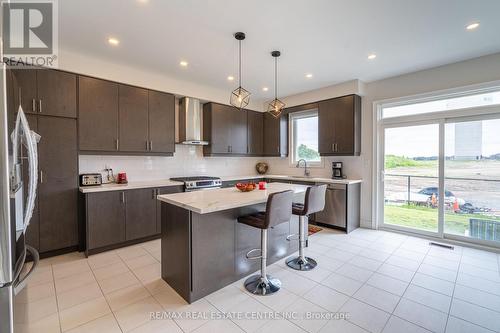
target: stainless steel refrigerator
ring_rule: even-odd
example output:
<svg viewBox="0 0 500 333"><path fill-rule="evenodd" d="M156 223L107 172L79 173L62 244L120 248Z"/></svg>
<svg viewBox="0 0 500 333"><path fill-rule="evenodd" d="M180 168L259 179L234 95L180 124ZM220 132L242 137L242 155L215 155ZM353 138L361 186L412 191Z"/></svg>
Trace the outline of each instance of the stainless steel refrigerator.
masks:
<svg viewBox="0 0 500 333"><path fill-rule="evenodd" d="M0 71L0 333L14 332L14 296L24 288L28 278L34 271L39 259L38 252L33 248L25 243L25 234L32 214L36 196L38 169L37 147L38 135L30 130L23 112L20 107L16 110L7 110L6 77L6 66L1 62ZM23 163L27 163L28 169L28 176L23 179L22 168ZM3 59L2 31L0 26L0 59ZM14 131L9 133L8 121L15 121ZM28 193L23 193L23 183L27 183ZM0 17L3 17L2 12L0 7Z"/></svg>

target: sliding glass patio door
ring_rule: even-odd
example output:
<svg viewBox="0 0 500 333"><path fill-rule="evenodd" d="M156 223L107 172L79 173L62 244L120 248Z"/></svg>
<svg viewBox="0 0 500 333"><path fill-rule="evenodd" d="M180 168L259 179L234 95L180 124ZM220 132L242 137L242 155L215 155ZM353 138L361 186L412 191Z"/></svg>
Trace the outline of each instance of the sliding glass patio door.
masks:
<svg viewBox="0 0 500 333"><path fill-rule="evenodd" d="M379 153L381 176L379 180L379 224L383 227L439 237L478 243L490 246L500 246L500 114L488 114L471 117L447 117L418 121L414 119L388 122L379 129L380 138Z"/></svg>
<svg viewBox="0 0 500 333"><path fill-rule="evenodd" d="M439 123L435 123L415 125L402 125L384 128L384 152L383 156L384 162L383 193L384 202L383 207L383 224L393 228L425 233L437 234L439 230L439 212L438 208L439 188Z"/></svg>
<svg viewBox="0 0 500 333"><path fill-rule="evenodd" d="M445 234L455 238L491 242L500 245L500 119L480 119L457 121L452 119L447 121L445 128L445 166L444 170L445 182L444 229Z"/></svg>

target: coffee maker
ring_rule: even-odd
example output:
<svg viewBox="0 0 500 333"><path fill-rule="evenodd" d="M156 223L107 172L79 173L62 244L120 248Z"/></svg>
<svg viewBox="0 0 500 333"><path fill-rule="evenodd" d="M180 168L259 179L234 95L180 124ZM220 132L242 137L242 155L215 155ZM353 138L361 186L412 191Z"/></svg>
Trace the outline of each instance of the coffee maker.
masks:
<svg viewBox="0 0 500 333"><path fill-rule="evenodd" d="M342 162L332 162L332 178L335 179L343 179L342 166Z"/></svg>

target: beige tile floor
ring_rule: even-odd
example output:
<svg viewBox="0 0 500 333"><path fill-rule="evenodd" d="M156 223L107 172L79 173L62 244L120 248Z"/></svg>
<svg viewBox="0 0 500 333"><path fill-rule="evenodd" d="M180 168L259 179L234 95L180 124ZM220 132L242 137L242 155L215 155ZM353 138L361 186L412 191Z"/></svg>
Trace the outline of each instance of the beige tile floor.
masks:
<svg viewBox="0 0 500 333"><path fill-rule="evenodd" d="M15 332L97 332L273 332L371 332L375 333L424 332L449 333L500 332L500 256L494 253L459 247L452 251L437 247L430 247L427 240L380 231L359 229L347 235L326 230L311 236L307 254L318 260L319 266L311 272L297 272L286 267L283 260L270 266L270 272L282 281L283 287L277 294L266 297L256 297L246 292L239 281L192 304L188 304L173 291L160 277L160 241L153 241L92 256L87 259L79 252L43 260L25 289L15 299ZM152 320L151 313L173 311L186 314L217 314L230 312L241 316L229 319L189 318L183 317ZM282 313L276 318L249 318L240 314L260 314L265 313ZM331 319L327 315L338 312L350 314L347 320ZM283 318L292 313L294 317ZM306 318L312 314L314 319Z"/></svg>

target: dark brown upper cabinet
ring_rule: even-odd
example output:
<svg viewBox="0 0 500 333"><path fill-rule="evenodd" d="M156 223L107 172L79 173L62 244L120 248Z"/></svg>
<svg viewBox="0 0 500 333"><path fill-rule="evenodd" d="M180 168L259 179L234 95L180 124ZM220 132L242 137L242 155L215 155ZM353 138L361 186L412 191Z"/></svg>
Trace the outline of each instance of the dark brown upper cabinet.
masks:
<svg viewBox="0 0 500 333"><path fill-rule="evenodd" d="M149 147L151 152L162 153L175 153L175 96L171 94L154 91L149 91Z"/></svg>
<svg viewBox="0 0 500 333"><path fill-rule="evenodd" d="M319 117L318 126L319 130L318 137L318 145L320 156L359 156L361 149L361 97L357 95L349 95L347 96L321 101L318 103Z"/></svg>
<svg viewBox="0 0 500 333"><path fill-rule="evenodd" d="M119 85L119 151L128 152L144 152L149 151L148 122L148 90L125 85Z"/></svg>
<svg viewBox="0 0 500 333"><path fill-rule="evenodd" d="M99 151L114 152L118 151L118 116L119 118L118 107L119 91L118 84L108 81L87 77L79 76L79 148L83 151Z"/></svg>
<svg viewBox="0 0 500 333"><path fill-rule="evenodd" d="M77 80L75 74L55 70L45 69L18 69L12 71L15 88L13 93L16 110L20 100L24 111L29 113L72 118L77 118Z"/></svg>
<svg viewBox="0 0 500 333"><path fill-rule="evenodd" d="M264 156L271 156L286 157L288 154L288 114L283 114L278 118L276 118L270 114L266 112L264 115Z"/></svg>
<svg viewBox="0 0 500 333"><path fill-rule="evenodd" d="M264 119L264 113L248 110L247 113L247 121L248 143L248 154L254 156L262 156L264 147L263 141Z"/></svg>
<svg viewBox="0 0 500 333"><path fill-rule="evenodd" d="M77 80L76 75L60 71L44 69L45 70L37 70L37 81L38 101L37 110L39 114L64 117L75 118L77 117Z"/></svg>
<svg viewBox="0 0 500 333"><path fill-rule="evenodd" d="M209 145L203 147L204 155L246 155L248 150L247 139L247 111L237 109L233 107L216 103L206 103L203 107L203 136L204 140L209 142Z"/></svg>
<svg viewBox="0 0 500 333"><path fill-rule="evenodd" d="M33 69L12 69L11 71L12 79L13 93L12 95L16 113L20 103L25 113L30 113L37 114L37 84L36 75L37 70Z"/></svg>
<svg viewBox="0 0 500 333"><path fill-rule="evenodd" d="M80 152L116 152L122 154L153 154L172 155L175 150L175 99L174 95L89 77L79 76L79 126Z"/></svg>

